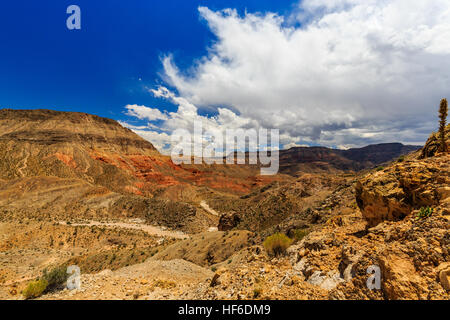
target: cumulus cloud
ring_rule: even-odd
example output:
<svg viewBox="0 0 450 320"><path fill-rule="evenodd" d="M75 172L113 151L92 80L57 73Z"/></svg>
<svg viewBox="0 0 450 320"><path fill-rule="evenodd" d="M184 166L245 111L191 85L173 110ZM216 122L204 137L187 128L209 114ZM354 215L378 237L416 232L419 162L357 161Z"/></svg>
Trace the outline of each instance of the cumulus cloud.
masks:
<svg viewBox="0 0 450 320"><path fill-rule="evenodd" d="M202 130L201 135L207 138L214 136L223 136L224 149L227 144L235 143L226 137L226 131L240 129L244 130L251 129L257 129L261 126L254 120L240 116L231 110L226 108L218 108L215 116L200 115L197 107L186 99L177 95L165 87L161 86L156 89L151 89L150 92L156 97L168 100L177 106L177 111L162 113L157 109L144 106L139 106L131 105L126 106L127 111L127 115L143 120L149 120L146 125L137 126L125 121L119 122L124 126L129 128L146 139L152 142L159 151L168 155L173 146L178 143L172 140L171 134L178 129L185 129L189 131L195 140L195 134L194 129L196 124L201 124ZM219 148L219 143L213 145ZM218 153L218 155L222 156L224 154ZM159 120L157 124L154 121ZM208 141L202 141L203 144Z"/></svg>
<svg viewBox="0 0 450 320"><path fill-rule="evenodd" d="M141 120L144 119L152 121L155 120L165 120L167 119L167 115L163 114L159 109L155 108L149 108L145 106L133 105L128 105L124 107L128 110L126 114L130 116L136 117Z"/></svg>
<svg viewBox="0 0 450 320"><path fill-rule="evenodd" d="M423 143L437 124L436 116L439 100L450 93L450 4L447 0L304 0L286 17L273 13L239 15L235 9L212 11L205 7L199 7L199 13L216 37L206 56L200 57L188 70L180 70L170 52L162 61L166 85L150 90L155 97L168 100L179 107L176 112L162 112L157 108L134 105L126 106L127 114L149 123L147 127L129 127L152 142L163 152L170 150L170 133L181 128L192 130L194 121L202 121L205 131L222 132L227 129L270 128L280 129L280 142L285 148L307 144L317 144L332 147L347 148L382 142ZM217 111L215 116L201 116L199 110L205 109Z"/></svg>
<svg viewBox="0 0 450 320"><path fill-rule="evenodd" d="M153 91L155 95L172 100L180 106L179 114L170 116L166 124L167 129L183 124L183 117L197 113L197 109L218 106L219 118L211 120L218 125L262 126L268 128L279 128L286 145L309 143L342 147L361 146L369 143L398 141L408 143L423 143L430 131L435 129L437 106L441 98L450 92L450 3L446 0L414 0L304 0L288 18L273 13L259 14L246 13L241 17L233 8L215 12L200 6L199 12L217 39L210 47L208 55L200 58L189 70L179 70L171 54L163 59L165 79L180 95L175 95L167 89L159 88Z"/></svg>

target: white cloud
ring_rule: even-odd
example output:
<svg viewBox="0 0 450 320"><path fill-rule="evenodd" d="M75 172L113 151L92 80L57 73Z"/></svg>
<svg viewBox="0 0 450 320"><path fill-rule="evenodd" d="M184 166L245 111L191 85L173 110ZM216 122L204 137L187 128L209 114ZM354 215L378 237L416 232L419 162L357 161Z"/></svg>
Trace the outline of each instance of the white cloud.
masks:
<svg viewBox="0 0 450 320"><path fill-rule="evenodd" d="M201 15L218 39L209 49L209 54L199 59L188 74L180 71L170 55L163 60L165 79L178 91L179 96L162 87L152 91L157 96L171 100L179 106L178 112L166 116L163 129L169 131L189 124L198 115L197 108L216 106L227 106L218 109L218 117L203 119L214 128L234 126L280 128L282 144L313 142L328 146L360 146L370 143L395 141L422 144L431 130L435 129L436 117L439 99L450 93L450 2L446 0L390 0L304 0L288 20L296 19L302 27L294 27L276 14L269 13L262 15L247 13L243 16L230 9L214 12L204 7L198 8ZM142 119L161 118L167 115L151 111L146 112L133 108L133 113Z"/></svg>
<svg viewBox="0 0 450 320"><path fill-rule="evenodd" d="M167 119L167 115L163 114L159 109L155 108L150 108L145 106L133 105L128 105L124 107L128 110L127 115L136 117L139 119L145 119L150 121L157 120L165 120Z"/></svg>
<svg viewBox="0 0 450 320"><path fill-rule="evenodd" d="M176 95L166 88L161 86L156 89L150 90L155 97L167 99L174 104L178 106L177 111L163 114L164 117L158 116L157 109L150 108L145 106L126 106L129 115L142 120L149 120L146 126L136 126L127 122L121 121L122 125L129 128L139 135L153 143L156 148L162 153L169 154L172 147L171 134L178 129L187 129L194 137L194 122L201 123L204 132L213 135L221 134L225 137L225 133L227 129L237 129L258 128L259 124L254 120L242 117L230 110L225 108L218 108L216 116L210 117L200 115L196 106L192 104L185 99ZM150 122L155 120L163 120L157 125ZM229 143L232 141L223 141Z"/></svg>

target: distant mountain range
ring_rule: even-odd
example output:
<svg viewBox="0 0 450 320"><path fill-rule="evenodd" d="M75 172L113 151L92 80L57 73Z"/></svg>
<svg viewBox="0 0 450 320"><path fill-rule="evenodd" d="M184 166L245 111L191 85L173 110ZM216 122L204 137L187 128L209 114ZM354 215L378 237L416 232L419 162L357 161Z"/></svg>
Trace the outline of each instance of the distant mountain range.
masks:
<svg viewBox="0 0 450 320"><path fill-rule="evenodd" d="M296 172L303 171L309 172L314 171L352 170L357 171L377 166L395 159L401 156L415 151L421 148L421 146L408 145L404 145L400 143L385 143L381 144L371 145L364 147L345 150L332 149L324 147L296 147L280 151L280 173L295 174Z"/></svg>

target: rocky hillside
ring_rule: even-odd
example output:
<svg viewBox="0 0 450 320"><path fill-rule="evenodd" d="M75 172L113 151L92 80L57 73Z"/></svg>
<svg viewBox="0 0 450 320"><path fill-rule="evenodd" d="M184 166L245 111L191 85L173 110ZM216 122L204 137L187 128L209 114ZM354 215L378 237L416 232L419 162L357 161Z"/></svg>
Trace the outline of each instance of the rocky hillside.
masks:
<svg viewBox="0 0 450 320"><path fill-rule="evenodd" d="M81 179L89 183L105 187L114 192L147 196L151 196L168 193L174 195L170 190L182 186L200 185L230 192L245 193L255 186L265 184L264 179L256 179L258 169L245 166L235 168L208 166L175 166L169 157L161 155L150 143L113 120L83 113L46 110L17 110L1 109L0 114L0 178L9 179L38 176L53 176L64 178Z"/></svg>
<svg viewBox="0 0 450 320"><path fill-rule="evenodd" d="M0 117L0 221L15 221L29 218L44 221L65 221L139 218L153 225L192 232L200 232L217 225L217 217L204 211L199 204L206 197L224 190L229 194L244 194L257 187L268 183L280 177L257 177L257 169L246 166L223 167L207 166L175 166L169 157L161 155L150 143L113 120L83 113L46 110L17 110L1 109Z"/></svg>
<svg viewBox="0 0 450 320"><path fill-rule="evenodd" d="M347 184L354 179L352 176L340 174L325 174L305 173L293 181L279 182L275 182L254 190L254 191L242 197L218 196L209 199L208 204L217 211L224 213L218 227L226 230L234 228L261 232L264 234L270 234L280 223L284 223L288 220L294 219L295 223L290 224L292 228L296 225L300 228L305 228L322 220L326 219L325 215L319 215L312 209L318 206L339 187ZM333 204L323 205L330 208Z"/></svg>
<svg viewBox="0 0 450 320"><path fill-rule="evenodd" d="M14 140L18 142L25 142L46 145L52 145L64 143L75 143L93 149L104 149L112 151L127 153L144 152L158 154L153 145L149 142L140 138L130 130L121 126L117 121L89 114L76 112L62 112L50 110L22 110L0 109L1 141L7 141Z"/></svg>
<svg viewBox="0 0 450 320"><path fill-rule="evenodd" d="M137 164L141 157L147 158L150 164L154 165L159 154L152 144L142 139L129 130L119 125L116 121L82 113L69 113L47 110L7 110L0 110L0 172L1 178L10 180L16 178L39 176L56 176L62 178L70 178L81 179L87 182L106 187L111 190L121 192L140 192L136 185L139 180L139 172ZM128 169L122 171L120 167Z"/></svg>
<svg viewBox="0 0 450 320"><path fill-rule="evenodd" d="M414 300L437 299L450 300L450 210L449 173L450 154L430 153L429 142L424 149L387 166L355 177L353 183L341 183L318 205L308 210L310 217L318 217L307 224L301 214L294 214L284 219L275 229L295 237L297 233L289 231L293 228L305 230L303 239L288 248L286 256L272 259L265 254L262 248L256 247L249 248L232 257L230 266L222 263L217 273L219 285L213 288L206 286L201 287L200 293L188 297L222 298L301 299L410 299ZM367 285L370 268L380 270L380 288L371 290ZM421 154L431 155L422 160Z"/></svg>

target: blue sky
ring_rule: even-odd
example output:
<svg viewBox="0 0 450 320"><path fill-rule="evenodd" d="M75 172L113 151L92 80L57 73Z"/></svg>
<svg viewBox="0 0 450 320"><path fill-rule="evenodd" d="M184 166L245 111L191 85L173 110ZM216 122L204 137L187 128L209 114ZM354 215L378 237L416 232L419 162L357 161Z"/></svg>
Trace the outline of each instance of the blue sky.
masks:
<svg viewBox="0 0 450 320"><path fill-rule="evenodd" d="M24 1L2 2L0 10L0 107L21 109L44 108L67 111L82 111L118 120L160 148L170 145L170 133L179 128L191 129L194 120L204 121L208 130L224 130L228 128L279 128L281 146L318 145L341 148L357 147L382 142L424 143L430 132L437 129L437 110L441 97L450 98L450 5L449 0L417 0L413 2L404 0L300 0L290 1L232 0L174 1L124 0ZM66 25L66 8L73 3L81 8L81 30L67 30Z"/></svg>
<svg viewBox="0 0 450 320"><path fill-rule="evenodd" d="M79 0L69 1L57 0L23 1L2 1L0 15L0 108L48 108L67 111L81 111L122 120L125 104L156 105L169 110L176 108L172 104L156 99L146 91L145 86L153 86L161 82L162 67L160 57L171 52L181 67L190 65L194 59L205 54L207 46L215 39L199 16L197 8L203 4L213 9L236 8L240 11L287 11L293 4L289 1L263 1L259 0L233 1L209 0L205 1L183 0L172 0L160 1L138 0L129 1L117 0L100 1L96 0ZM82 13L82 29L74 31L66 29L66 8L72 4L79 5Z"/></svg>

